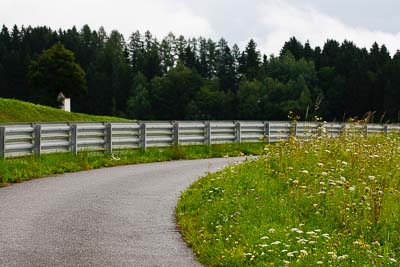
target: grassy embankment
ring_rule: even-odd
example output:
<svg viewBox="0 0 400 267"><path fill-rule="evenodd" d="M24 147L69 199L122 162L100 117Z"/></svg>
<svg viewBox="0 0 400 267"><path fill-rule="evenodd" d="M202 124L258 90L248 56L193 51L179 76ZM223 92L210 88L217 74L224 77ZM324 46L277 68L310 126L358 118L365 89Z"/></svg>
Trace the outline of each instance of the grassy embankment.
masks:
<svg viewBox="0 0 400 267"><path fill-rule="evenodd" d="M77 113L71 113L65 112L61 110L49 107L11 99L6 99L0 98L0 123L32 122L76 122L99 121L128 121L124 119L112 117L102 116L94 116L85 114Z"/></svg>
<svg viewBox="0 0 400 267"><path fill-rule="evenodd" d="M259 160L231 167L218 173L209 175L192 185L190 189L182 194L176 211L177 219L185 239L197 255L199 261L209 266L400 266L400 140L399 136L379 137L370 137L345 135L337 139L322 137L310 142L299 142L293 139L287 142L265 147L264 154Z"/></svg>

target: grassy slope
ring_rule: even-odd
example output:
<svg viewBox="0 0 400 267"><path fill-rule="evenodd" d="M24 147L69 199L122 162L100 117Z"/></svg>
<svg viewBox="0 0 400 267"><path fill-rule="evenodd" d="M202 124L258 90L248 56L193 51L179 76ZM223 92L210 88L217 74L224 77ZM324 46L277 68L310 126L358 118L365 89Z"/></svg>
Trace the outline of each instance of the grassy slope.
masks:
<svg viewBox="0 0 400 267"><path fill-rule="evenodd" d="M308 142L288 142L266 147L265 155L256 161L229 168L219 173L210 175L200 180L181 196L177 209L177 219L186 241L192 246L200 261L209 266L399 266L400 258L400 139L396 137L370 137L356 136L337 139L322 138Z"/></svg>
<svg viewBox="0 0 400 267"><path fill-rule="evenodd" d="M0 98L0 123L30 122L56 122L67 121L71 122L86 121L125 121L125 119L117 118L113 117L99 116L94 116L85 114L77 113L71 113L49 107L11 99L6 99Z"/></svg>

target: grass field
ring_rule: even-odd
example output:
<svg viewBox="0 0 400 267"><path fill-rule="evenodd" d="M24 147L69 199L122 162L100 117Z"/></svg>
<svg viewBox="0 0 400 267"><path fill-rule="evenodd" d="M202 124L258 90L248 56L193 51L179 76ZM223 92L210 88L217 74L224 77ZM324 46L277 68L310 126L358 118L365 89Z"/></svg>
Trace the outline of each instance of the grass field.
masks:
<svg viewBox="0 0 400 267"><path fill-rule="evenodd" d="M77 113L71 113L49 107L11 99L6 99L0 98L0 123L28 122L71 122L102 121L128 121L120 118L101 116L94 116L85 114Z"/></svg>
<svg viewBox="0 0 400 267"><path fill-rule="evenodd" d="M231 156L256 155L263 152L263 143L254 143L252 144L233 144L206 146L186 146L158 149L160 148L151 148L145 151L140 149L120 152L111 155L99 153L80 153L76 156L69 153L43 155L39 157L32 156L28 157L9 159L0 159L0 187L12 183L25 181L34 178L70 172L122 165L131 164L153 162L188 159L194 159L218 157Z"/></svg>
<svg viewBox="0 0 400 267"><path fill-rule="evenodd" d="M359 135L345 135L336 139L323 137L307 142L300 142L294 139L284 143L266 146L262 157L257 160L228 168L221 172L207 176L197 182L181 195L176 211L177 220L184 237L195 253L199 261L208 266L400 266L400 140L398 136L367 137Z"/></svg>

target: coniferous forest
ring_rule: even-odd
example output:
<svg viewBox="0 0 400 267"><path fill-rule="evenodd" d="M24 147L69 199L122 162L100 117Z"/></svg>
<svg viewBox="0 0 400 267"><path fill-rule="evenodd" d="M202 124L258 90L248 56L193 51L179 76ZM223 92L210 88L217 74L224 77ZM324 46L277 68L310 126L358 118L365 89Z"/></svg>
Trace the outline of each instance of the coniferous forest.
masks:
<svg viewBox="0 0 400 267"><path fill-rule="evenodd" d="M82 29L54 30L47 27L2 27L0 34L0 97L18 99L57 107L56 96L59 91L72 98L72 111L100 115L110 115L143 120L172 120L193 119L206 120L213 119L286 120L290 110L304 119L310 120L317 116L327 120L341 121L352 116L360 118L371 111L375 121L396 122L400 121L400 51L391 56L384 44L375 43L369 48L360 48L350 41L338 42L334 40L327 40L323 47L311 47L309 43L304 44L293 38L284 43L279 55L271 56L268 51L260 51L252 39L242 50L236 45L229 45L225 39L188 38L170 33L160 41L148 31L144 33L135 32L127 40L117 31L107 32L102 28L95 30L86 25ZM52 57L63 57L67 70L53 64ZM65 79L53 79L50 72L64 73ZM83 82L67 77L73 71Z"/></svg>

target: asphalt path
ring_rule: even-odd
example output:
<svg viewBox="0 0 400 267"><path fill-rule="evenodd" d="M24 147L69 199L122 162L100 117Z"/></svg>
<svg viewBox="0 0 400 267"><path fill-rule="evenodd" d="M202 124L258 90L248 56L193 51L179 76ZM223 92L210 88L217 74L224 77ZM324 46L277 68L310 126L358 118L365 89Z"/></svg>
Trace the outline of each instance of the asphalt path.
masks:
<svg viewBox="0 0 400 267"><path fill-rule="evenodd" d="M194 259L193 253L185 244L176 228L174 211L179 194L200 176L208 172L212 172L241 159L233 158L180 161L134 165L87 171L44 178L0 188L0 266L186 266L200 266Z"/></svg>

